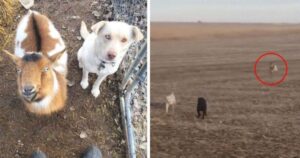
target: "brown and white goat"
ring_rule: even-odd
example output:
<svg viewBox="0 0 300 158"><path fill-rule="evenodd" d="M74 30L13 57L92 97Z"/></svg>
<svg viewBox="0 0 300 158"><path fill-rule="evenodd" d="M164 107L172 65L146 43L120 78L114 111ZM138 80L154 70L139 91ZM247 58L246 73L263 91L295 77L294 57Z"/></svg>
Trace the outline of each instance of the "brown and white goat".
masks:
<svg viewBox="0 0 300 158"><path fill-rule="evenodd" d="M50 114L63 108L67 98L67 88L66 86L67 82L66 78L67 72L67 54L64 42L52 23L46 16L34 11L29 11L29 13L23 17L18 26L17 29L15 44L15 53L13 54L5 50L3 51L15 62L17 69L17 77L18 91L21 98L29 111L41 115Z"/></svg>

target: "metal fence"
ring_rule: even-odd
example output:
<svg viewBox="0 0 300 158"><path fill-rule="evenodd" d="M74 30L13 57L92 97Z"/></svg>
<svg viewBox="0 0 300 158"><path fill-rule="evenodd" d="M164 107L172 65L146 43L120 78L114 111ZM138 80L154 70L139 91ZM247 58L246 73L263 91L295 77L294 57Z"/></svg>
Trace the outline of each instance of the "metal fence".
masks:
<svg viewBox="0 0 300 158"><path fill-rule="evenodd" d="M145 38L142 42L136 43L130 48L127 55L122 63L121 68L124 73L122 75L124 76L122 81L120 85L120 104L124 129L126 136L128 151L128 157L132 158L136 158L137 145L141 146L141 142L140 138L142 137L146 138L146 129L142 130L143 132L138 133L133 124L146 124L146 117L137 119L135 118L144 116L134 116L136 112L138 107L144 107L138 110L139 111L143 110L146 115L147 111L147 78L147 44L146 40L147 38L146 34L147 30L147 0L112 0L113 12L114 20L127 22L129 24L138 26L144 34ZM146 148L143 156L146 157Z"/></svg>

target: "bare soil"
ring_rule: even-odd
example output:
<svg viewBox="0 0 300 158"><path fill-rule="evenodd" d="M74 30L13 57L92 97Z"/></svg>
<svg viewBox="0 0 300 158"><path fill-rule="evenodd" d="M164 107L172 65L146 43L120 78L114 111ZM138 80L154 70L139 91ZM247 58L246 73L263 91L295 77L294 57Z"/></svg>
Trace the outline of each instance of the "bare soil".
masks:
<svg viewBox="0 0 300 158"><path fill-rule="evenodd" d="M272 24L205 24L151 23L151 30L151 153L151 157L214 157L248 157L263 158L272 157L293 158L300 157L300 114L300 67L300 25ZM274 87L263 86L255 78L253 71L254 62L258 56L270 50L276 51L288 60L289 70L286 80L278 86ZM258 70L263 79L270 81L276 81L282 74L284 67L278 58L266 59L259 64ZM208 102L208 116L203 120L196 118L196 111L197 97L204 97ZM178 103L175 108L175 113L165 114L165 96L171 93L173 90ZM278 64L279 71L273 78L268 71L270 60Z"/></svg>
<svg viewBox="0 0 300 158"><path fill-rule="evenodd" d="M33 9L45 14L51 19L56 27L62 35L68 48L69 58L69 70L68 79L75 81L76 85L68 88L68 99L67 104L64 110L50 116L36 116L27 112L23 104L17 94L16 75L14 65L7 57L1 54L4 60L0 62L0 134L0 157L6 158L11 157L28 157L33 150L39 149L47 153L49 157L65 158L70 157L79 157L84 149L93 144L97 145L102 150L104 157L125 157L125 141L123 135L121 124L121 118L119 106L118 85L120 79L119 75L112 75L105 80L101 86L101 95L96 100L90 93L91 88L84 90L80 87L81 71L78 67L76 56L77 51L80 47L83 41L78 40L80 24L82 19L90 26L98 21L92 14L92 11L95 7L93 2L97 1L99 6L109 1L87 0L36 0ZM82 140L79 136L81 132L86 132L88 137ZM19 12L19 18L16 20L15 27L20 17L27 12L23 9ZM92 75L90 83L94 82L96 76ZM13 42L8 49L13 51Z"/></svg>

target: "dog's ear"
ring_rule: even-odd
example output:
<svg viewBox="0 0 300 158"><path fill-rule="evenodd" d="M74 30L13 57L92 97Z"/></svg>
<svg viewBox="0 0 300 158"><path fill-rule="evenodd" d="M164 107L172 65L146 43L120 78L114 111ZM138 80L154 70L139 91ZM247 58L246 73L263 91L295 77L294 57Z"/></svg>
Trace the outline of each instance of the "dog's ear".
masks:
<svg viewBox="0 0 300 158"><path fill-rule="evenodd" d="M92 26L91 25L91 30L97 34L101 31L102 27L103 29L106 23L106 21L101 21L97 23Z"/></svg>
<svg viewBox="0 0 300 158"><path fill-rule="evenodd" d="M21 59L21 58L13 54L6 50L2 50L14 63L18 65L20 63Z"/></svg>
<svg viewBox="0 0 300 158"><path fill-rule="evenodd" d="M135 26L132 26L132 35L133 39L137 42L143 39L144 37L144 36L139 28Z"/></svg>

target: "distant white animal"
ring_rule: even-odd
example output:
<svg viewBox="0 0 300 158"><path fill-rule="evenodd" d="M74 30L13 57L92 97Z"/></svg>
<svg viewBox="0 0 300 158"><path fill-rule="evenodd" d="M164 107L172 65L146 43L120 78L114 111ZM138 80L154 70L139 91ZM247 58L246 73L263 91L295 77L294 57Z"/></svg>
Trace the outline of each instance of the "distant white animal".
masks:
<svg viewBox="0 0 300 158"><path fill-rule="evenodd" d="M269 68L271 73L277 72L278 70L278 69L277 65L271 62L270 65L270 67Z"/></svg>
<svg viewBox="0 0 300 158"><path fill-rule="evenodd" d="M169 106L172 106L172 112L174 112L174 110L176 103L176 99L174 94L173 91L170 95L166 96L166 102L167 100L166 105L166 113L168 113Z"/></svg>

